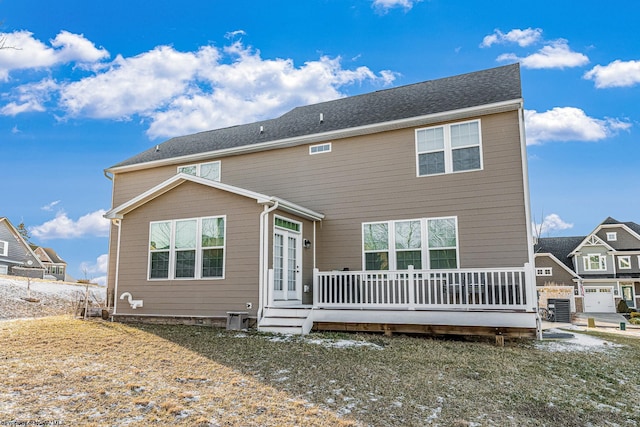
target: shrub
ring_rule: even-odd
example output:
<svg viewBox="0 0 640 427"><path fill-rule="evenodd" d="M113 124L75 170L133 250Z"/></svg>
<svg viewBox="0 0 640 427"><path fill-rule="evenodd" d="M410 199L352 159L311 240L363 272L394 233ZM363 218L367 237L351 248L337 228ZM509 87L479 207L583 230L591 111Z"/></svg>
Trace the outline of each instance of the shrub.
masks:
<svg viewBox="0 0 640 427"><path fill-rule="evenodd" d="M630 311L630 310L625 300L620 300L617 305L617 312L620 313L629 313Z"/></svg>
<svg viewBox="0 0 640 427"><path fill-rule="evenodd" d="M631 318L629 321L630 324L639 325L640 325L640 317L634 317L636 318Z"/></svg>
<svg viewBox="0 0 640 427"><path fill-rule="evenodd" d="M630 315L631 319L638 318L640 319L640 312L635 311L631 311Z"/></svg>

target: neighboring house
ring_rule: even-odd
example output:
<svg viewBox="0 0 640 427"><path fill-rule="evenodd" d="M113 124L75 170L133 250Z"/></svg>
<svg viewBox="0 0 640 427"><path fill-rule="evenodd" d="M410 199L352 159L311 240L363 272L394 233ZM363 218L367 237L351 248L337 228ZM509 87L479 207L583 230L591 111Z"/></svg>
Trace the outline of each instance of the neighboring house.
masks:
<svg viewBox="0 0 640 427"><path fill-rule="evenodd" d="M640 225L633 222L620 222L609 216L587 236L550 238L540 238L535 246L536 279L538 287L551 289L556 286L571 286L572 294L575 298L575 311L592 312L615 312L619 301L624 298L629 308L640 308Z"/></svg>
<svg viewBox="0 0 640 427"><path fill-rule="evenodd" d="M43 278L45 270L39 259L17 230L6 217L0 217L0 274L7 275L12 275L36 278Z"/></svg>
<svg viewBox="0 0 640 427"><path fill-rule="evenodd" d="M108 291L116 320L146 319L224 324L228 316L248 316L250 323L265 331L305 333L312 328L331 329L453 333L535 335L537 306L529 209L526 156L519 68L517 64L295 108L276 119L173 138L105 170L113 185L113 207L104 216L112 220L109 256Z"/></svg>
<svg viewBox="0 0 640 427"><path fill-rule="evenodd" d="M34 252L38 257L45 268L45 274L53 276L58 280L65 281L67 265L65 261L51 248L46 248L35 245L30 245Z"/></svg>

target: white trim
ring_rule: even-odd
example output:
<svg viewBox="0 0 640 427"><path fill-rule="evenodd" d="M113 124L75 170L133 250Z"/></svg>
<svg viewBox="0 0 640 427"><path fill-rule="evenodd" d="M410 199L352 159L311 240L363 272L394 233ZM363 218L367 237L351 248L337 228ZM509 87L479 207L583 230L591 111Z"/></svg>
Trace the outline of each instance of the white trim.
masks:
<svg viewBox="0 0 640 427"><path fill-rule="evenodd" d="M314 145L309 146L309 154L312 155L328 153L332 151L332 145L331 141L326 143Z"/></svg>
<svg viewBox="0 0 640 427"><path fill-rule="evenodd" d="M276 233L280 233L285 238L289 233L297 236L296 241L296 246L294 249L296 253L296 259L299 264L295 273L295 299L289 299L288 280L285 280L284 272L286 268L283 264L282 291L283 298L278 300L273 299L271 302L287 302L302 302L303 272L303 251L302 247L303 231L303 223L274 213L273 220L272 259L272 264L271 268L275 273L275 255ZM300 226L298 231L288 228L275 225L277 218ZM270 289L271 295L275 295L275 281L268 281L274 285L274 289ZM288 254L283 252L283 260L288 258ZM288 241L286 246L288 249Z"/></svg>
<svg viewBox="0 0 640 427"><path fill-rule="evenodd" d="M618 263L617 265L618 269L623 270L631 269L632 268L631 263L631 256L618 256L617 259L618 259ZM622 266L622 262L621 262L623 259L627 261L628 265L625 267Z"/></svg>
<svg viewBox="0 0 640 427"><path fill-rule="evenodd" d="M481 120L479 119L468 120L420 128L414 129L415 147L416 177L428 177L449 174L470 172L483 170L484 163L483 160L483 150ZM453 151L466 148L476 147L475 144L467 146L457 147L452 147L451 142L451 127L469 123L477 123L478 129L478 142L477 146L479 150L479 168L453 171ZM419 151L418 136L419 132L431 129L436 129L443 128L443 149ZM421 154L435 153L433 152L443 152L444 160L444 172L427 174L420 174L420 164L419 159Z"/></svg>
<svg viewBox="0 0 640 427"><path fill-rule="evenodd" d="M583 265L583 270L586 272L603 271L607 271L607 255L596 253L588 253L582 255ZM590 268L590 258L596 256L600 259L598 263L600 267L595 269Z"/></svg>
<svg viewBox="0 0 640 427"><path fill-rule="evenodd" d="M256 200L260 204L267 204L271 205L278 201L281 209L290 213L312 220L320 220L324 218L324 215L291 202L275 197L269 196L238 187L183 173L179 173L128 201L106 212L103 216L108 219L122 219L126 214L130 212L186 182L193 182Z"/></svg>
<svg viewBox="0 0 640 427"><path fill-rule="evenodd" d="M421 242L420 248L413 249L421 252L421 257L422 269L431 269L430 262L430 251L442 249L455 249L456 253L456 268L460 268L460 258L459 243L460 237L458 220L458 216L445 216L443 217L431 217L378 221L362 222L360 226L361 237L362 271L369 271L366 267L366 253L374 253L387 252L388 261L388 270L397 270L397 255L398 251L396 247L395 236L395 224L402 222L420 222ZM428 222L434 220L441 220L444 219L453 219L455 223L456 233L456 244L455 248L430 248L428 244ZM387 250L365 250L365 240L364 225L387 224Z"/></svg>
<svg viewBox="0 0 640 427"><path fill-rule="evenodd" d="M151 168L180 163L198 162L216 157L241 154L325 141L329 139L336 139L370 134L393 130L429 125L433 123L464 119L469 117L493 114L517 110L522 104L522 98L471 107L396 120L313 134L299 136L255 144L251 144L230 148L210 151L194 154L122 166L116 166L105 169L105 172L118 173Z"/></svg>
<svg viewBox="0 0 640 427"><path fill-rule="evenodd" d="M201 174L201 167L204 165L216 163L218 164L218 175L217 179L213 180L214 181L220 182L221 180L221 161L219 160L215 160L217 161L213 161L183 165L179 165L175 168L177 173L183 173L179 170L181 169L194 166L196 169L195 177L196 176L203 178ZM210 178L206 178L204 179L208 179Z"/></svg>
<svg viewBox="0 0 640 427"><path fill-rule="evenodd" d="M580 276L574 271L569 268L556 257L551 253L537 253L535 254L534 255L534 259L540 257L548 257L551 259L559 266L574 277L574 279L580 279Z"/></svg>
<svg viewBox="0 0 640 427"><path fill-rule="evenodd" d="M209 216L189 218L179 218L167 220L149 221L149 232L147 241L150 245L151 231L153 224L166 223L170 223L169 249L151 250L150 246L147 247L148 258L147 265L147 281L151 282L174 281L191 281L214 280L224 280L226 275L227 235L227 215L218 215L214 216ZM221 248L223 251L223 259L222 276L202 276L202 268L203 264L202 255L203 248L202 243L202 224L203 220L221 218L224 220L224 230L223 239L224 243ZM176 223L187 221L196 221L196 247L189 250L195 250L194 277L176 277L176 253L180 251L175 247ZM168 269L168 277L151 278L151 253L169 252ZM220 249L218 246L214 248Z"/></svg>
<svg viewBox="0 0 640 427"><path fill-rule="evenodd" d="M7 241L1 240L0 241L0 256L8 256L8 247L9 243Z"/></svg>
<svg viewBox="0 0 640 427"><path fill-rule="evenodd" d="M536 267L536 276L544 277L548 277L553 276L553 271L552 267Z"/></svg>
<svg viewBox="0 0 640 427"><path fill-rule="evenodd" d="M617 232L606 232L606 237L607 241L617 241Z"/></svg>

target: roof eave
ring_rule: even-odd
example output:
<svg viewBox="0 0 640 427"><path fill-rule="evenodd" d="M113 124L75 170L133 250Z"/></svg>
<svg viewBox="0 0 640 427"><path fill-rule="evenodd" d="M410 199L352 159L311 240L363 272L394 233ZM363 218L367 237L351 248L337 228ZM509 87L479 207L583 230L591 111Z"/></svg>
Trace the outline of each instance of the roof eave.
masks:
<svg viewBox="0 0 640 427"><path fill-rule="evenodd" d="M313 134L277 140L256 144L251 144L235 147L152 161L122 166L116 166L105 169L104 173L117 173L128 172L180 163L195 162L216 157L229 156L313 143L333 139L344 138L431 124L432 123L462 119L470 117L513 111L523 107L523 98L518 98L500 102L424 115L402 119Z"/></svg>

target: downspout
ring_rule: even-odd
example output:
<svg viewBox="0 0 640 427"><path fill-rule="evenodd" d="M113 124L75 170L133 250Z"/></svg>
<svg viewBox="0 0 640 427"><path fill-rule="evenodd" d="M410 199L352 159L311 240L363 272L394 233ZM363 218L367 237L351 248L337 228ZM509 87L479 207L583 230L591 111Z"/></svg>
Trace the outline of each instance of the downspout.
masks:
<svg viewBox="0 0 640 427"><path fill-rule="evenodd" d="M537 308L538 307L535 272L535 263L533 250L534 244L532 229L530 195L527 152L526 149L526 136L524 122L524 110L523 101L521 101L518 110L521 146L521 152L523 176L523 184L526 226L527 234L527 244L528 262L529 268L524 270L528 277L525 279L531 284L528 295L529 301L531 301L530 305L535 312L537 329L537 333L538 339L542 339L541 318L540 320Z"/></svg>
<svg viewBox="0 0 640 427"><path fill-rule="evenodd" d="M114 284L114 307L113 314L115 315L117 311L117 307L118 297L117 299L118 291L119 268L120 260L120 254L121 232L121 219L112 219L112 224L118 227L118 232L116 251L116 262Z"/></svg>
<svg viewBox="0 0 640 427"><path fill-rule="evenodd" d="M269 228L267 222L269 213L277 209L279 205L279 201L275 201L273 205L269 209L266 204L263 211L260 215L260 238L259 271L259 305L257 313L258 325L263 314L266 289L267 265L267 261L264 254L268 254L268 235L267 235Z"/></svg>

